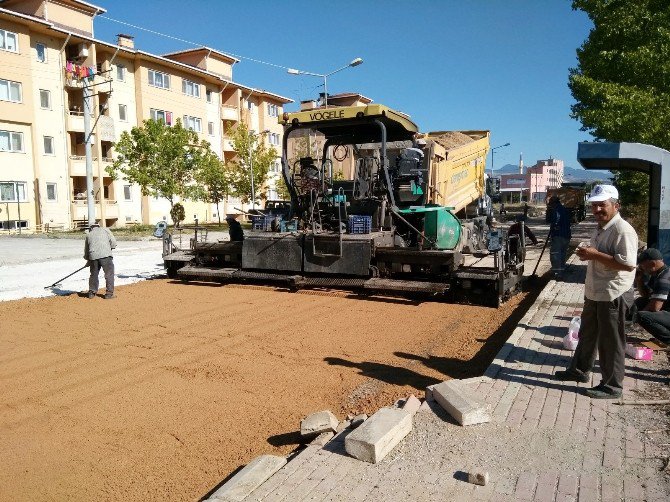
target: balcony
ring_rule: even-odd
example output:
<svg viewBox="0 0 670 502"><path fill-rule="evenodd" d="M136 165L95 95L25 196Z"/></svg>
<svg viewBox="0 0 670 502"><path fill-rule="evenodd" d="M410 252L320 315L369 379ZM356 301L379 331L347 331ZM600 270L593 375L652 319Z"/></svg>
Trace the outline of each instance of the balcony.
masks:
<svg viewBox="0 0 670 502"><path fill-rule="evenodd" d="M88 215L87 200L72 200L71 203L71 208L72 220L88 220ZM101 206L99 202L96 202L95 207L95 218L100 220L101 216ZM117 212L118 215L118 209Z"/></svg>
<svg viewBox="0 0 670 502"><path fill-rule="evenodd" d="M84 113L77 111L69 111L67 122L67 127L68 131L80 132L84 133Z"/></svg>
<svg viewBox="0 0 670 502"><path fill-rule="evenodd" d="M237 122L239 118L238 108L234 106L228 105L222 105L221 110L221 116L222 120L232 121Z"/></svg>
<svg viewBox="0 0 670 502"><path fill-rule="evenodd" d="M230 137L225 136L223 137L222 146L222 150L225 152L234 152L233 145L232 141Z"/></svg>
<svg viewBox="0 0 670 502"><path fill-rule="evenodd" d="M86 161L85 156L75 155L70 155L69 158L70 176L79 176L86 177ZM97 157L92 157L93 162L97 162Z"/></svg>
<svg viewBox="0 0 670 502"><path fill-rule="evenodd" d="M105 207L105 219L119 219L119 207L117 201L109 199L104 201Z"/></svg>

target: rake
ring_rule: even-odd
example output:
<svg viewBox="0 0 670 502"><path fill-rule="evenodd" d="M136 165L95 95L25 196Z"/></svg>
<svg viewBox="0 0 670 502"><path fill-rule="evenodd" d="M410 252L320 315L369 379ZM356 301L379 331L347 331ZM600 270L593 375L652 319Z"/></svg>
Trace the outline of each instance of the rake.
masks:
<svg viewBox="0 0 670 502"><path fill-rule="evenodd" d="M66 279L86 268L89 266L87 262L85 265L66 276L60 279L54 283L50 285L45 287L44 289L48 289L53 288L57 286L60 286L60 283Z"/></svg>

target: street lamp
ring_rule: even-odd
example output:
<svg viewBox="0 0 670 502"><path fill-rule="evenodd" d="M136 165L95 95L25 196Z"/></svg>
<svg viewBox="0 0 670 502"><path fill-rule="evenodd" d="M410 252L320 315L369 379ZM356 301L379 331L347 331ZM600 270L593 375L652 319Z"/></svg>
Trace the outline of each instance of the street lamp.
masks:
<svg viewBox="0 0 670 502"><path fill-rule="evenodd" d="M253 131L249 131L249 152L250 174L251 186L252 208L252 213L256 212L255 211L255 192L254 183L253 160L253 148L255 140L257 134ZM269 133L270 129L266 129L262 131L257 135L263 135Z"/></svg>
<svg viewBox="0 0 670 502"><path fill-rule="evenodd" d="M493 155L495 150L505 147L510 146L510 142L491 148L491 190L493 190L494 182L494 174L493 165L494 155Z"/></svg>
<svg viewBox="0 0 670 502"><path fill-rule="evenodd" d="M325 107L328 108L327 76L328 77L349 67L354 67L359 65L363 63L363 58L356 58L348 64L331 72L326 74L322 74L299 70L298 69L290 68L287 69L287 73L294 75L309 75L318 77L322 77L324 80L324 84Z"/></svg>

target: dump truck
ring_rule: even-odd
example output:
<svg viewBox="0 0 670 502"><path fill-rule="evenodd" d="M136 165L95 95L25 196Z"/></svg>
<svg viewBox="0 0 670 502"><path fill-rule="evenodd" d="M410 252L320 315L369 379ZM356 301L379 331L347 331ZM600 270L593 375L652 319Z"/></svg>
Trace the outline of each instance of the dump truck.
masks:
<svg viewBox="0 0 670 502"><path fill-rule="evenodd" d="M586 207L585 202L587 194L585 182L583 185L571 186L563 186L559 188L551 188L547 190L546 203L548 204L551 197L555 196L558 197L562 205L567 209L570 214L572 223L578 223L586 218ZM551 218L551 209L547 206L546 217L546 221L549 222Z"/></svg>
<svg viewBox="0 0 670 502"><path fill-rule="evenodd" d="M196 243L194 249L165 254L164 259L168 275L186 281L254 282L296 288L335 288L382 294L425 294L455 301L469 301L498 305L520 290L523 271L523 247L497 229L489 227L488 204L485 192L485 165L489 144L489 131L442 131L421 133L407 115L378 104L374 105L322 108L284 114L280 119L285 128L282 147L282 175L290 196L290 208L281 225L262 224L239 242ZM306 132L322 138L322 148L317 158L305 155L289 160L289 145L292 137Z"/></svg>

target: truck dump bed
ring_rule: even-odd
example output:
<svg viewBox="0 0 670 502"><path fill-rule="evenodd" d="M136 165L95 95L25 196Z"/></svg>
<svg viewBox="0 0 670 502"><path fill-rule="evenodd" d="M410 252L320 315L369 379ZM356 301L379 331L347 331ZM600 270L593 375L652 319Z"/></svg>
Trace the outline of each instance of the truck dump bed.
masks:
<svg viewBox="0 0 670 502"><path fill-rule="evenodd" d="M435 204L454 208L454 212L459 212L470 204L475 202L485 194L485 178L486 158L490 147L489 138L489 131L437 131L428 133L423 136L430 151L429 190L429 202Z"/></svg>

